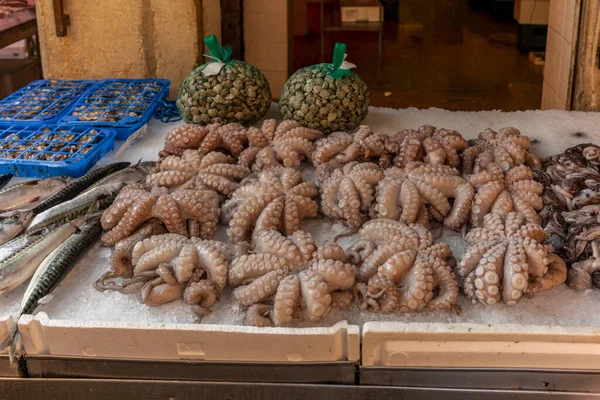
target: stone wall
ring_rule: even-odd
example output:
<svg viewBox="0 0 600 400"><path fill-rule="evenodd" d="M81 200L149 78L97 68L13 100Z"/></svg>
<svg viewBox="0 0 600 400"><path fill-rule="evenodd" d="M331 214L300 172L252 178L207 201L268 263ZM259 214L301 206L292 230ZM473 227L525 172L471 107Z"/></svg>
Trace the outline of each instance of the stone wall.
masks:
<svg viewBox="0 0 600 400"><path fill-rule="evenodd" d="M37 14L43 70L45 78L76 79L86 79L120 77L125 78L158 77L171 80L171 98L175 95L182 80L202 59L203 46L198 43L203 35L215 34L220 38L221 18L219 0L142 0L138 1L106 0L97 1L85 0L63 0L65 11L71 18L66 37L56 37L52 0L39 0L37 4Z"/></svg>

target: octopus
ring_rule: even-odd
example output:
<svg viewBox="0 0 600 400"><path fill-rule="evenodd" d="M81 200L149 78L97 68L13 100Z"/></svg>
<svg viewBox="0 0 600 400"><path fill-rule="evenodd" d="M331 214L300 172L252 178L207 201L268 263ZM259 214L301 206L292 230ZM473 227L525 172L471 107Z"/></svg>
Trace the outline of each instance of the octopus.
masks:
<svg viewBox="0 0 600 400"><path fill-rule="evenodd" d="M470 174L481 170L485 170L488 164L492 162L500 166L504 172L516 166L525 164L534 169L540 169L542 165L538 157L528 151L531 145L531 140L526 136L522 135L518 129L514 128L504 128L496 132L488 128L484 132L480 133L478 138L470 142L471 146L462 153L462 169L464 174Z"/></svg>
<svg viewBox="0 0 600 400"><path fill-rule="evenodd" d="M383 168L389 166L389 151L386 145L387 136L382 134L377 134L373 132L369 126L361 125L358 130L354 135L343 132L335 132L316 142L314 151L311 158L314 166L317 167L328 164L333 164L336 168L341 165L356 161L364 162L369 161L378 161Z"/></svg>
<svg viewBox="0 0 600 400"><path fill-rule="evenodd" d="M147 175L145 184L152 186L166 187L172 190L180 188L185 189L208 189L227 196L237 189L239 181L251 173L249 169L241 165L233 164L233 158L221 152L211 152L205 155L195 150L185 150L181 156L168 156L160 162L157 172Z"/></svg>
<svg viewBox="0 0 600 400"><path fill-rule="evenodd" d="M383 174L376 164L367 162L361 163L355 161L344 165L341 169L336 169L322 182L321 189L321 205L323 213L332 220L342 220L348 227L359 228L368 218L368 212L374 200L374 186L383 178Z"/></svg>
<svg viewBox="0 0 600 400"><path fill-rule="evenodd" d="M250 324L257 326L282 326L290 323L295 317L313 322L317 321L327 315L332 308L343 308L350 305L352 297L351 289L354 283L356 272L355 267L349 263L342 248L335 243L327 242L316 250L311 236L301 231L295 232L291 237L285 238L278 231L261 231L255 245L255 253L235 259L231 265L229 282L232 286L243 284L234 290L234 296L242 306L248 306L247 319ZM303 240L294 237L299 235ZM309 248L314 252L308 253Z"/></svg>
<svg viewBox="0 0 600 400"><path fill-rule="evenodd" d="M392 167L384 172L384 179L379 182L376 193L376 203L374 210L377 218L388 218L394 220L401 220L407 223L427 223L430 214L449 228L456 229L460 227L467 221L474 196L474 188L467 180L459 176L459 171L452 167L441 165L432 165L416 162L409 162L404 169ZM449 198L454 200L451 205Z"/></svg>
<svg viewBox="0 0 600 400"><path fill-rule="evenodd" d="M258 172L268 168L284 166L282 167L298 168L304 159L309 159L313 151L314 146L313 141L324 137L321 131L304 127L295 121L284 121L274 130L274 120L268 120L263 123L262 130L252 127L248 129L248 136L250 147L244 150L239 157L239 163L244 166L252 169L253 171Z"/></svg>
<svg viewBox="0 0 600 400"><path fill-rule="evenodd" d="M102 227L106 232L102 238L102 242L109 247L130 236L145 222L153 218L160 220L169 232L185 236L200 237L204 239L210 239L216 230L220 212L219 206L220 200L218 194L211 190L179 190L173 193L168 193L162 188L153 188L149 191L144 185L136 184L131 184L122 189L110 207L105 210L101 218Z"/></svg>
<svg viewBox="0 0 600 400"><path fill-rule="evenodd" d="M484 217L482 226L471 230L466 237L468 246L457 267L458 274L464 278L463 287L465 294L475 303L479 301L484 304L491 305L501 302L514 306L523 296L531 297L539 292L550 290L564 282L568 276L565 262L553 252L552 246L543 243L546 238L546 234L541 226L527 221L527 217L517 211L504 214L491 212Z"/></svg>
<svg viewBox="0 0 600 400"><path fill-rule="evenodd" d="M130 268L114 274L108 279L100 279L94 286L99 290L112 290L128 293L139 291L140 302L153 307L183 298L185 303L192 305L192 310L200 317L207 315L212 305L219 300L221 293L227 283L228 268L233 256L230 248L221 242L196 238L189 238L177 234L167 233L146 238L137 242L133 248L128 247L127 257L131 260ZM120 283L114 278L121 278Z"/></svg>
<svg viewBox="0 0 600 400"><path fill-rule="evenodd" d="M470 222L472 227L480 227L486 214L493 212L505 214L514 211L522 213L526 218L528 222L539 224L539 218L537 213L543 206L542 194L545 187L540 183L535 181L532 170L524 165L517 166L505 172L496 163L490 163L485 170L476 172L468 176L469 181L474 185L476 191L471 212Z"/></svg>
<svg viewBox="0 0 600 400"><path fill-rule="evenodd" d="M234 157L239 156L248 140L246 130L241 124L234 123L224 125L218 124L212 124L205 126L200 126L192 124L185 124L175 127L166 135L164 148L159 153L159 157L166 157L172 155L181 156L186 149L197 149L203 154L207 154L213 151L218 150L229 154Z"/></svg>
<svg viewBox="0 0 600 400"><path fill-rule="evenodd" d="M372 309L376 312L388 313L397 312L415 312L426 308L432 311L451 310L458 312L458 286L451 267L454 263L452 252L446 243L433 244L431 233L424 227L417 225L410 226L398 221L376 219L368 222L359 230L359 241L351 248L350 253L360 264L354 289L356 299L360 309Z"/></svg>
<svg viewBox="0 0 600 400"><path fill-rule="evenodd" d="M434 165L447 165L456 168L460 167L460 161L459 152L461 152L469 147L468 143L461 134L456 131L447 129L436 129L434 126L424 125L415 130L403 130L391 136L387 141L387 145L390 150L395 156L393 160L393 165L403 168L410 162L416 161Z"/></svg>
<svg viewBox="0 0 600 400"><path fill-rule="evenodd" d="M266 229L275 229L289 235L300 229L300 222L305 218L317 216L318 206L314 199L318 194L318 190L314 182L303 182L301 174L292 168L277 167L261 171L254 179L247 179L245 184L240 186L223 205L222 210L223 221L229 225L227 232L229 240L233 243L245 242L251 230L253 238L257 232Z"/></svg>

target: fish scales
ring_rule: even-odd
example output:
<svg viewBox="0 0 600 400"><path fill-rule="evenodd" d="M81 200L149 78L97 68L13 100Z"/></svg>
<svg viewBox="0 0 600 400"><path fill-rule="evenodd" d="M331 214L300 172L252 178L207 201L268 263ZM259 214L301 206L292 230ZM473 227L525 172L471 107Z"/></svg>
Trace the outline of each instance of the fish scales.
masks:
<svg viewBox="0 0 600 400"><path fill-rule="evenodd" d="M130 162L118 162L97 169L71 182L61 190L40 204L32 210L34 214L38 214L51 208L58 204L72 199L84 190L99 180L117 171L125 168L129 166Z"/></svg>
<svg viewBox="0 0 600 400"><path fill-rule="evenodd" d="M32 279L23 299L20 314L28 314L34 311L37 307L39 300L51 293L69 273L83 255L100 237L102 230L99 218L85 225L81 231L74 234L69 238L58 248L56 252L47 257L51 257L46 267L41 271L42 265L38 270Z"/></svg>
<svg viewBox="0 0 600 400"><path fill-rule="evenodd" d="M54 230L50 231L34 242L18 251L0 262L0 294L8 292L17 287L32 276L37 268L46 256L50 253L76 230L75 224L64 224Z"/></svg>

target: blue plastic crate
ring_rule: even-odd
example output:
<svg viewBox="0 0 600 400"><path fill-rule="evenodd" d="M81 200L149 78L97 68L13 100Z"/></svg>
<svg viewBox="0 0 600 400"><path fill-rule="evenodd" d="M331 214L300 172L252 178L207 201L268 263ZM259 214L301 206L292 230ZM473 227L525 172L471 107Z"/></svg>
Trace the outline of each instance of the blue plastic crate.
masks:
<svg viewBox="0 0 600 400"><path fill-rule="evenodd" d="M71 110L62 118L61 123L73 125L81 125L112 128L116 130L118 140L124 140L150 120L161 103L167 96L170 84L169 80L159 79L108 79L100 82L76 102Z"/></svg>
<svg viewBox="0 0 600 400"><path fill-rule="evenodd" d="M79 177L83 175L106 154L113 150L116 132L110 129L82 126L50 125L35 126L29 125L0 126L0 173L23 177L30 177L34 178L64 175L68 176Z"/></svg>
<svg viewBox="0 0 600 400"><path fill-rule="evenodd" d="M4 122L13 124L18 123L42 123L46 124L55 123L66 114L76 101L82 95L94 85L98 82L94 80L51 80L41 80L35 81L15 92L0 101L0 122Z"/></svg>

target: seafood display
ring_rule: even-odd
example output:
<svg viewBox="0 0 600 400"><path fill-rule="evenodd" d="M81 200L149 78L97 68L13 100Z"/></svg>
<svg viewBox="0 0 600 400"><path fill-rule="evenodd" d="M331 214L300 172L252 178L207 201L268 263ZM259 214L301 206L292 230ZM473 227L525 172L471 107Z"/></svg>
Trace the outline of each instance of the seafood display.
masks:
<svg viewBox="0 0 600 400"><path fill-rule="evenodd" d="M487 129L479 135L478 139L470 141L470 147L463 152L462 165L463 173L468 174L486 169L487 165L492 162L500 166L505 171L519 165L525 164L534 169L541 169L541 161L537 156L528 151L531 145L531 140L526 136L522 135L518 129L510 127L501 129L497 132Z"/></svg>
<svg viewBox="0 0 600 400"><path fill-rule="evenodd" d="M214 191L198 189L192 190L181 190L169 193L163 188L156 187L149 189L143 184L131 184L122 189L112 204L104 213L101 220L103 229L108 232L102 238L104 245L113 245L131 235L145 222L153 218L158 218L163 222L169 232L181 235L205 238L211 238L216 229L220 211L218 195Z"/></svg>
<svg viewBox="0 0 600 400"><path fill-rule="evenodd" d="M358 275L359 282L355 283L354 292L360 309L371 309L376 312L388 313L397 312L415 312L427 308L432 311L453 310L458 311L458 286L450 265L454 263L452 251L446 243L433 244L433 238L427 229L419 225L409 226L401 222L384 219L375 219L365 223L358 232L359 240L351 249L352 259L360 264Z"/></svg>
<svg viewBox="0 0 600 400"><path fill-rule="evenodd" d="M551 157L544 161L544 171L536 171L535 178L544 186L543 197L543 208L540 212L541 221L548 236L547 240L565 260L569 266L567 284L574 290L584 290L593 287L600 287L600 275L599 271L600 259L600 245L598 241L600 205L600 149L597 145L586 143L567 149L562 153Z"/></svg>
<svg viewBox="0 0 600 400"><path fill-rule="evenodd" d="M456 229L462 226L468 218L474 196L474 187L465 179L460 177L457 169L443 165L432 165L416 162L409 162L404 169L392 167L384 172L385 177L379 184L377 188L375 212L377 217L401 220L407 223L419 222L426 223L429 215L443 222L446 227ZM448 200L453 198L453 204ZM429 205L428 209L425 205Z"/></svg>
<svg viewBox="0 0 600 400"><path fill-rule="evenodd" d="M466 239L468 246L457 267L458 273L465 278L463 286L466 295L474 302L478 301L490 305L502 302L513 306L524 296L530 296L542 291L549 290L563 283L567 276L566 264L554 251L552 245L543 244L546 234L540 225L529 222L526 216L518 212L500 213L493 212L485 216L481 227L472 229L467 235Z"/></svg>
<svg viewBox="0 0 600 400"><path fill-rule="evenodd" d="M186 149L198 149L203 155L217 150L226 152L235 157L241 153L248 140L246 130L242 125L235 123L231 123L223 125L216 123L205 126L200 126L192 124L185 124L174 128L167 134L164 147L159 153L159 157L165 157L169 155L181 156Z"/></svg>
<svg viewBox="0 0 600 400"><path fill-rule="evenodd" d="M264 170L255 177L246 179L246 183L235 191L223 205L222 218L229 226L227 233L229 240L233 243L244 242L252 231L252 237L261 230L270 229L279 230L288 235L300 229L300 224L303 219L317 216L318 205L314 199L318 194L318 188L314 182L304 182L301 175L296 169L280 167Z"/></svg>
<svg viewBox="0 0 600 400"><path fill-rule="evenodd" d="M170 189L182 188L209 189L226 196L230 195L238 188L239 182L249 174L250 170L246 166L233 164L233 158L221 152L211 152L203 156L199 151L188 149L179 157L175 156L168 156L159 162L158 172L149 174L146 178L146 183L150 186L166 187Z"/></svg>
<svg viewBox="0 0 600 400"><path fill-rule="evenodd" d="M472 303L517 305L520 300L554 288L566 281L574 289L586 289L600 283L596 198L600 180L600 148L585 144L541 163L531 151L531 140L513 128L483 131L476 140L467 141L456 131L427 125L389 135L378 133L363 124L356 133L336 132L329 135L295 121L264 120L259 127L245 127L239 124L180 125L169 131L157 162L114 163L75 180L56 178L33 180L0 190L0 201L5 208L0 216L0 294L12 290L33 276L22 303L22 313L32 313L41 299L53 290L82 254L101 237L102 244L111 248L110 266L94 277L96 290L135 295L144 306L155 307L179 300L200 319L220 309L223 297L243 309L246 324L261 327L330 321L343 309L378 313L461 312L459 301L462 292ZM325 218L348 232L338 235L308 234ZM463 254L453 252L455 244L445 242L444 230L462 232L467 247Z"/></svg>
<svg viewBox="0 0 600 400"><path fill-rule="evenodd" d="M356 133L353 135L343 132L335 132L316 142L315 150L312 156L312 162L315 167L330 163L345 164L354 161L371 161L379 163L380 166L385 167L389 166L389 156L390 150L388 146L388 137L385 135L374 133L369 126L361 125Z"/></svg>
<svg viewBox="0 0 600 400"><path fill-rule="evenodd" d="M35 216L56 206L63 202L69 201L96 182L110 174L129 166L128 162L121 162L108 165L97 169L81 177L70 182L52 195L30 210L14 210L0 214L0 245L5 243L14 238L25 230Z"/></svg>
<svg viewBox="0 0 600 400"><path fill-rule="evenodd" d="M434 126L424 125L415 130L410 129L400 131L386 139L386 146L395 155L393 159L393 166L404 168L409 162L416 161L423 162L433 165L447 165L456 168L460 168L460 160L459 153L468 148L469 144L459 133L453 130L441 129L436 129Z"/></svg>
<svg viewBox="0 0 600 400"><path fill-rule="evenodd" d="M490 163L484 171L475 172L468 177L470 182L474 185L476 191L471 212L471 227L480 227L483 222L483 218L489 213L497 212L505 214L514 211L522 213L529 222L540 224L539 218L537 213L543 206L541 195L543 191L543 185L533 180L534 176L532 170L524 165L517 166L505 172L497 163Z"/></svg>
<svg viewBox="0 0 600 400"><path fill-rule="evenodd" d="M271 135L269 130L274 126L275 120L266 120L263 124L263 129L251 128L248 129L248 137L250 146L241 153L239 157L240 164L250 167L256 172L273 167L287 167L298 168L303 160L309 159L314 149L313 141L323 138L323 133L317 130L303 127L295 121L283 121Z"/></svg>
<svg viewBox="0 0 600 400"><path fill-rule="evenodd" d="M323 213L332 220L341 220L350 227L357 228L361 226L368 218L368 212L374 200L374 188L377 183L383 179L383 174L376 164L367 162L359 163L355 161L344 165L342 169L336 169L329 175L325 177L321 184L321 205Z"/></svg>
<svg viewBox="0 0 600 400"><path fill-rule="evenodd" d="M229 247L221 242L187 237L170 233L151 236L152 231L156 227L152 227L137 238L148 236L134 244L130 241L117 245L120 255L119 264L114 263L112 271L102 276L94 286L99 290L113 290L128 293L139 291L140 301L149 306L156 306L183 298L186 303L194 306L193 310L201 317L208 314L212 305L220 298L220 294L227 282L228 267L233 255Z"/></svg>
<svg viewBox="0 0 600 400"><path fill-rule="evenodd" d="M0 207L4 211L9 211L29 209L34 207L66 186L68 179L61 177L54 177L45 179L34 179L13 185L0 191Z"/></svg>

